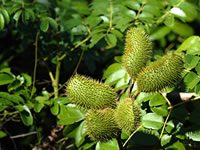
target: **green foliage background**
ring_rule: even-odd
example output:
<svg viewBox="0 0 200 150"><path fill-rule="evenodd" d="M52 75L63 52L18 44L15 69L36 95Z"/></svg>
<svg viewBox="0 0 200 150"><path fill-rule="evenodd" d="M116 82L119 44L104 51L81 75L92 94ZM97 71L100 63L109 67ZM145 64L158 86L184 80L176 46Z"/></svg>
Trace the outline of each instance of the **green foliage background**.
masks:
<svg viewBox="0 0 200 150"><path fill-rule="evenodd" d="M149 35L150 40L153 42L153 60L157 60L168 51L176 51L181 52L185 59L185 68L182 81L174 88L167 89L162 93L177 92L192 92L200 95L200 56L200 39L199 35L200 15L200 0L0 0L0 96L0 146L4 149L31 149L36 148L75 149L116 150L121 149L119 141L115 139L107 143L93 142L86 136L85 123L85 112L75 107L65 95L65 86L69 78L76 72L90 76L114 87L115 90L119 92L128 86L129 78L121 64L121 55L123 54L125 33L129 27L138 27L144 29ZM198 149L200 146L200 109L199 96L188 101L182 101L174 97L170 99L171 103L167 103L166 97L158 93L151 94L141 93L137 96L136 101L141 107L143 111L142 128L132 136L125 148L130 149L136 148L143 149ZM122 133L120 141L124 143L127 140L131 133ZM127 97L128 90L120 96L120 101ZM137 90L136 86L133 87L132 94ZM20 137L15 137L15 135L20 135ZM8 14L6 17L5 10Z"/></svg>

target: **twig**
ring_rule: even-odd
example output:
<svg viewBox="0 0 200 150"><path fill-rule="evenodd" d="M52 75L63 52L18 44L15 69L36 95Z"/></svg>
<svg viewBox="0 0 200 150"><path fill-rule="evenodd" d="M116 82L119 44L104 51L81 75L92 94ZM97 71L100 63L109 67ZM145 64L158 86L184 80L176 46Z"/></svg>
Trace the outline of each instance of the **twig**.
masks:
<svg viewBox="0 0 200 150"><path fill-rule="evenodd" d="M38 44L39 30L36 35L35 42L34 41L35 49L35 61L33 75L33 83L31 93L31 98L33 96L35 84L36 78L37 65L38 53Z"/></svg>
<svg viewBox="0 0 200 150"><path fill-rule="evenodd" d="M21 138L24 137L29 136L34 134L38 134L36 133L38 132L34 131L32 132L31 132L23 134L12 136L8 137L11 139Z"/></svg>
<svg viewBox="0 0 200 150"><path fill-rule="evenodd" d="M144 0L142 3L142 5L138 11L136 16L135 19L134 23L137 24L138 19L140 14L141 13L143 8L147 1L148 0Z"/></svg>
<svg viewBox="0 0 200 150"><path fill-rule="evenodd" d="M123 145L124 148L128 142L132 137L142 126L140 125L128 138Z"/></svg>
<svg viewBox="0 0 200 150"><path fill-rule="evenodd" d="M172 110L173 109L171 109L168 114L166 118L163 126L161 132L159 139L161 139L161 138L163 134L168 120L171 114ZM164 97L167 102L170 108L171 107L172 107L171 103L168 99L164 94L160 92L160 94Z"/></svg>
<svg viewBox="0 0 200 150"><path fill-rule="evenodd" d="M79 67L81 62L84 55L84 50L82 50L79 60L72 74L72 76L76 73Z"/></svg>

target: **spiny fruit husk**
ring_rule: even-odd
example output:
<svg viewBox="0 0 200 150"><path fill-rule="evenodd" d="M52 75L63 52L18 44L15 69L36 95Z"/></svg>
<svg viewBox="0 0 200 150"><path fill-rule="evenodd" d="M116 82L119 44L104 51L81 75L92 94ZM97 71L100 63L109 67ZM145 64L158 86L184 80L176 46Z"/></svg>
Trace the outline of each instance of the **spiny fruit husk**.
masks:
<svg viewBox="0 0 200 150"><path fill-rule="evenodd" d="M117 95L115 91L110 86L96 81L87 77L76 74L69 82L66 89L67 95L71 101L82 108L90 109L91 108L99 109L105 107L112 107L112 108L116 107L116 101Z"/></svg>
<svg viewBox="0 0 200 150"><path fill-rule="evenodd" d="M137 86L139 91L142 92L154 92L159 91L167 87L173 87L181 77L181 72L183 71L184 65L183 58L178 54L174 52L171 52L167 54L160 59L152 63L141 71L138 75L137 80Z"/></svg>
<svg viewBox="0 0 200 150"><path fill-rule="evenodd" d="M124 53L122 57L122 61L123 65L130 76L133 76L135 79L137 75L141 70L141 69L145 67L147 62L149 61L152 55L152 44L148 36L142 29L138 28L130 28L132 29L128 30L127 35L126 33L125 46Z"/></svg>
<svg viewBox="0 0 200 150"><path fill-rule="evenodd" d="M120 130L117 125L114 119L114 110L110 108L106 108L102 110L100 110L90 109L88 112L86 116L86 123L87 133L91 140L96 141L106 142L112 139L113 138L117 137L118 134Z"/></svg>
<svg viewBox="0 0 200 150"><path fill-rule="evenodd" d="M130 98L126 98L120 103L119 104L116 109L114 116L115 120L121 130L122 129L123 131L130 132L135 130L140 126L141 122L141 111L138 105Z"/></svg>

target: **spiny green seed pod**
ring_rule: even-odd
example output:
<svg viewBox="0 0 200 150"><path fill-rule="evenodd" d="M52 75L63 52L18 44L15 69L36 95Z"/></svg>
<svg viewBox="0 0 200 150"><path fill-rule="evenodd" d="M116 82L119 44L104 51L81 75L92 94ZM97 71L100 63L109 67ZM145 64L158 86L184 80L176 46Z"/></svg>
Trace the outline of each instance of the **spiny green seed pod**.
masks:
<svg viewBox="0 0 200 150"><path fill-rule="evenodd" d="M147 62L149 61L152 55L152 44L149 39L148 35L141 29L137 28L132 28L126 33L125 46L124 53L122 58L122 62L126 70L131 77L132 74L135 79L137 75L141 70L141 69L145 67Z"/></svg>
<svg viewBox="0 0 200 150"><path fill-rule="evenodd" d="M120 103L119 104L116 109L114 116L116 122L121 129L128 132L136 130L140 125L141 123L141 111L138 105L134 102L133 102L131 98L126 98Z"/></svg>
<svg viewBox="0 0 200 150"><path fill-rule="evenodd" d="M86 116L86 123L87 133L90 138L94 141L97 141L106 142L112 139L113 138L117 137L118 134L120 130L117 125L114 119L114 110L110 108L106 108L102 110L95 110L93 109L89 110Z"/></svg>
<svg viewBox="0 0 200 150"><path fill-rule="evenodd" d="M183 71L184 65L183 58L178 54L174 52L171 52L164 56L160 59L152 63L141 71L138 75L137 82L137 86L139 91L142 92L154 92L159 91L167 87L172 87L176 84L177 80L179 80L181 76L181 72Z"/></svg>
<svg viewBox="0 0 200 150"><path fill-rule="evenodd" d="M76 74L69 82L66 89L67 95L72 101L74 103L78 106L88 109L91 108L99 109L105 107L112 107L112 108L116 107L116 101L117 95L115 91L110 86L96 81L87 77Z"/></svg>

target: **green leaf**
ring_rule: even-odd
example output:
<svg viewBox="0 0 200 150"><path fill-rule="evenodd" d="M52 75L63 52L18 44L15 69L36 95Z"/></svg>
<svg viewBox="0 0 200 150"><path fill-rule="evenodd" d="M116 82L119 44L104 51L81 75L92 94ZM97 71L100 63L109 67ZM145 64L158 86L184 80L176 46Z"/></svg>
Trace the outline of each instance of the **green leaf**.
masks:
<svg viewBox="0 0 200 150"><path fill-rule="evenodd" d="M199 62L195 69L196 70L198 75L200 75L200 64Z"/></svg>
<svg viewBox="0 0 200 150"><path fill-rule="evenodd" d="M151 107L152 112L153 112L159 115L164 117L167 116L168 112L168 106L166 105L161 105L163 106L155 107Z"/></svg>
<svg viewBox="0 0 200 150"><path fill-rule="evenodd" d="M109 45L113 47L116 46L117 40L116 36L113 34L107 34L105 37L105 39L108 44Z"/></svg>
<svg viewBox="0 0 200 150"><path fill-rule="evenodd" d="M171 141L172 135L164 134L161 139L161 145L163 146L167 144Z"/></svg>
<svg viewBox="0 0 200 150"><path fill-rule="evenodd" d="M59 104L55 102L53 105L54 106L51 106L50 110L53 115L57 115L59 112Z"/></svg>
<svg viewBox="0 0 200 150"><path fill-rule="evenodd" d="M170 28L174 26L174 16L169 14L169 16L168 14L165 18L164 24L169 27L170 27Z"/></svg>
<svg viewBox="0 0 200 150"><path fill-rule="evenodd" d="M16 26L18 23L18 21L22 12L22 10L19 10L14 14L13 18L16 22Z"/></svg>
<svg viewBox="0 0 200 150"><path fill-rule="evenodd" d="M25 103L24 102L23 98L18 95L12 95L8 93L4 92L0 92L0 97L4 98L5 99L10 100L10 101L15 103L18 104L21 102L21 103Z"/></svg>
<svg viewBox="0 0 200 150"><path fill-rule="evenodd" d="M186 14L187 18L186 17L187 21L192 21L197 17L198 13L196 7L192 4L186 1L183 2L179 4L181 5L177 6L182 9Z"/></svg>
<svg viewBox="0 0 200 150"><path fill-rule="evenodd" d="M50 25L53 29L57 31L58 29L58 25L56 21L52 18L51 17L47 17L47 19Z"/></svg>
<svg viewBox="0 0 200 150"><path fill-rule="evenodd" d="M41 111L44 106L44 104L39 103L35 103L34 106L34 111L37 112L37 113Z"/></svg>
<svg viewBox="0 0 200 150"><path fill-rule="evenodd" d="M166 104L166 100L165 99L162 95L158 93L158 94L155 95L151 97L150 101L149 102L149 106L157 106L161 105Z"/></svg>
<svg viewBox="0 0 200 150"><path fill-rule="evenodd" d="M85 136L87 135L86 130L86 125L84 120L82 123L81 121L81 123L77 129L75 137L75 143L77 147L81 146L81 143L82 145L85 140Z"/></svg>
<svg viewBox="0 0 200 150"><path fill-rule="evenodd" d="M189 24L182 23L176 20L174 23L174 26L172 28L173 32L176 33L181 36L186 37L190 36L194 34L194 32L193 28L188 25Z"/></svg>
<svg viewBox="0 0 200 150"><path fill-rule="evenodd" d="M21 106L25 109L21 112L20 113L20 117L22 121L24 124L24 125L29 126L33 124L33 118L31 112L27 106L25 105Z"/></svg>
<svg viewBox="0 0 200 150"><path fill-rule="evenodd" d="M118 140L114 139L110 141L105 143L101 142L98 142L96 145L96 146L95 150L119 150L119 146L117 141Z"/></svg>
<svg viewBox="0 0 200 150"><path fill-rule="evenodd" d="M186 55L185 60L185 67L189 70L190 70L196 67L199 62L200 58L200 57L192 55Z"/></svg>
<svg viewBox="0 0 200 150"><path fill-rule="evenodd" d="M200 50L199 52L200 46L200 37L198 36L191 36L185 40L178 48L176 51L178 52L183 51L187 51L187 53L193 55L197 54L200 55Z"/></svg>
<svg viewBox="0 0 200 150"><path fill-rule="evenodd" d="M176 142L172 144L174 145L170 145L170 146L165 149L167 150L173 150L171 149L176 150L185 150L184 144L183 144L179 141Z"/></svg>
<svg viewBox="0 0 200 150"><path fill-rule="evenodd" d="M194 141L200 142L200 130L195 130L197 131L189 131L185 133L185 136L189 139L193 140Z"/></svg>
<svg viewBox="0 0 200 150"><path fill-rule="evenodd" d="M105 35L104 33L99 33L97 34L96 34L92 37L90 41L91 41L90 46L89 44L89 48L92 48L96 43L102 39Z"/></svg>
<svg viewBox="0 0 200 150"><path fill-rule="evenodd" d="M171 120L167 122L167 125L165 129L168 133L172 133L170 132L174 129L175 125L173 121Z"/></svg>
<svg viewBox="0 0 200 150"><path fill-rule="evenodd" d="M199 83L200 79L197 74L193 72L189 72L184 79L184 83L185 83L187 88L190 89L192 89Z"/></svg>
<svg viewBox="0 0 200 150"><path fill-rule="evenodd" d="M71 100L69 98L65 97L58 97L53 100L60 105L61 105L64 104L62 105L66 104L71 103Z"/></svg>
<svg viewBox="0 0 200 150"><path fill-rule="evenodd" d="M4 85L8 84L12 82L14 78L10 75L9 74L1 73L0 76L0 85Z"/></svg>
<svg viewBox="0 0 200 150"><path fill-rule="evenodd" d="M139 15L139 19L141 19L143 21L151 22L153 19L153 15L150 13L146 11L144 11Z"/></svg>
<svg viewBox="0 0 200 150"><path fill-rule="evenodd" d="M45 18L41 20L41 23L40 28L43 32L47 32L47 31L49 27L49 20L46 18Z"/></svg>
<svg viewBox="0 0 200 150"><path fill-rule="evenodd" d="M124 77L126 72L124 69L120 69L122 70L119 70L113 73L105 80L105 84L107 84L111 86L115 84L116 82L117 84L117 81Z"/></svg>
<svg viewBox="0 0 200 150"><path fill-rule="evenodd" d="M109 77L110 75L119 70L122 69L122 65L119 63L115 63L111 64L104 72L102 80L103 78L103 80Z"/></svg>
<svg viewBox="0 0 200 150"><path fill-rule="evenodd" d="M144 92L141 93L137 96L136 101L139 103L145 102L149 100L150 100L153 95L152 93L142 93Z"/></svg>
<svg viewBox="0 0 200 150"><path fill-rule="evenodd" d="M121 40L122 40L123 36L123 35L120 31L116 30L112 30L111 33L112 33Z"/></svg>
<svg viewBox="0 0 200 150"><path fill-rule="evenodd" d="M0 98L0 105L5 105L14 106L14 104L10 101L6 99L2 98Z"/></svg>
<svg viewBox="0 0 200 150"><path fill-rule="evenodd" d="M126 76L122 78L116 83L115 88L117 90L122 89L128 86L129 80L129 78L127 74L124 75Z"/></svg>
<svg viewBox="0 0 200 150"><path fill-rule="evenodd" d="M79 121L83 120L85 117L83 113L84 112L80 112L82 111L80 110L73 105L71 104L66 105L68 106L62 105L60 107L60 113L58 114L58 118L61 119L57 122L59 122L59 124L67 125L72 124Z"/></svg>
<svg viewBox="0 0 200 150"><path fill-rule="evenodd" d="M26 82L26 86L31 86L32 82L32 77L30 75L23 73L22 74L22 75L24 78Z"/></svg>
<svg viewBox="0 0 200 150"><path fill-rule="evenodd" d="M165 26L162 27L153 32L149 37L150 40L154 41L155 40L159 40L164 37L168 34L169 34L169 33L171 30L169 27Z"/></svg>
<svg viewBox="0 0 200 150"><path fill-rule="evenodd" d="M145 128L156 129L156 130L160 129L163 125L164 121L163 117L157 114L153 113L147 113L147 114L143 116L142 120L142 124Z"/></svg>
<svg viewBox="0 0 200 150"><path fill-rule="evenodd" d="M126 0L125 3L126 6L134 10L139 10L140 8L140 4L138 2L130 0Z"/></svg>
<svg viewBox="0 0 200 150"><path fill-rule="evenodd" d="M184 11L182 9L175 7L174 7L170 10L170 14L174 15L179 18L182 19L186 19L186 15Z"/></svg>
<svg viewBox="0 0 200 150"><path fill-rule="evenodd" d="M0 130L0 138L2 138L8 135L4 132Z"/></svg>

